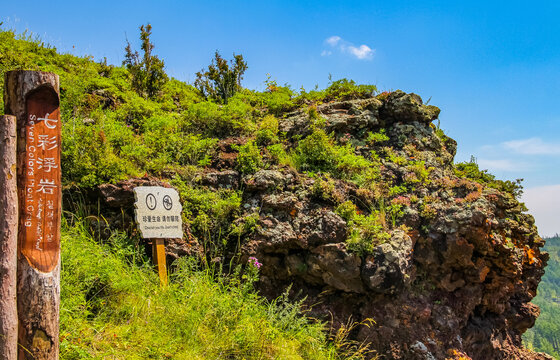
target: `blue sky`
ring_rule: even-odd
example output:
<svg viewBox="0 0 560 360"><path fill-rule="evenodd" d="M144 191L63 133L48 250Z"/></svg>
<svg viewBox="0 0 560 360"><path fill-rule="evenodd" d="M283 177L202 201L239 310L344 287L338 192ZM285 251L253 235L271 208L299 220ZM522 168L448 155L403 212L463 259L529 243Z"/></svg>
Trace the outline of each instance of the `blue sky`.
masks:
<svg viewBox="0 0 560 360"><path fill-rule="evenodd" d="M68 1L47 2L31 1L13 1L2 4L4 27L21 31L28 29L61 51L81 55L92 55L97 59L107 58L109 63L122 63L126 38L138 47L138 27L148 22L152 24L155 53L165 61L167 72L181 80L193 82L195 73L209 64L216 49L229 58L234 52L243 54L249 65L243 85L250 88L263 89L267 73L280 84L288 83L294 88L326 87L330 73L334 79L346 77L361 83L376 84L380 90L403 90L417 93L441 109L441 127L459 143L457 161L463 161L475 156L479 165L503 179L524 178L525 201L536 218L542 236L560 232L557 215L560 211L560 39L560 2L484 1L457 2L441 1L301 1L197 1L100 1L90 2Z"/></svg>

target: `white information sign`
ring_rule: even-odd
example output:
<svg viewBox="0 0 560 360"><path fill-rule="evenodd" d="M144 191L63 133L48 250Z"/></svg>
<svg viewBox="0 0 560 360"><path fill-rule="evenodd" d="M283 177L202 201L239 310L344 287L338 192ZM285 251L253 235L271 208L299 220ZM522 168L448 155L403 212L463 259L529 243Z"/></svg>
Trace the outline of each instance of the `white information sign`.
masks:
<svg viewBox="0 0 560 360"><path fill-rule="evenodd" d="M183 238L181 214L182 208L178 193L175 189L156 186L142 186L134 188L135 200L135 211L136 221L140 229L143 238Z"/></svg>

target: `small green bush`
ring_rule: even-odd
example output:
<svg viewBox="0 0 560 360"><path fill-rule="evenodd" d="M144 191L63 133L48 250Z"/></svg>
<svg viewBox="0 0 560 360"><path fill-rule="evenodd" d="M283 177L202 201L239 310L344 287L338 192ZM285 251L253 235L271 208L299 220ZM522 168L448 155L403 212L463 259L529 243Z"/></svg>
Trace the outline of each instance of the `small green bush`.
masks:
<svg viewBox="0 0 560 360"><path fill-rule="evenodd" d="M300 141L293 155L294 161L298 169L308 171L320 171L329 172L335 169L336 163L336 150L333 144L332 138L328 136L324 130L320 129L315 129L311 135Z"/></svg>
<svg viewBox="0 0 560 360"><path fill-rule="evenodd" d="M357 253L362 256L370 254L376 246L390 240L390 234L385 231L383 213L377 211L373 211L368 215L361 214L355 205L352 201L346 201L338 206L334 211L347 222L348 230L348 237L346 242L349 250Z"/></svg>
<svg viewBox="0 0 560 360"><path fill-rule="evenodd" d="M385 134L385 129L380 129L377 133L369 132L367 137L366 142L371 145L377 145L389 141L389 137Z"/></svg>
<svg viewBox="0 0 560 360"><path fill-rule="evenodd" d="M241 173L246 174L250 174L254 173L258 170L263 167L263 162L259 147L256 145L254 141L250 141L245 144L240 146L234 146L234 149L238 150L237 163L237 168Z"/></svg>
<svg viewBox="0 0 560 360"><path fill-rule="evenodd" d="M336 159L336 170L339 178L352 180L357 176L363 172L375 166L375 165L360 155L356 155L354 147L350 144L342 147L336 147L337 152Z"/></svg>
<svg viewBox="0 0 560 360"><path fill-rule="evenodd" d="M524 179L517 179L513 181L507 180L504 181L496 179L494 175L489 174L487 170L480 170L477 163L472 158L470 162L464 162L455 164L454 171L456 176L461 177L465 177L476 181L482 184L486 184L490 187L509 193L516 198L519 198L523 192L523 188L521 183Z"/></svg>
<svg viewBox="0 0 560 360"><path fill-rule="evenodd" d="M241 82L244 72L248 69L247 64L244 60L242 55L234 55L234 59L230 60L230 65L216 50L214 58L206 71L201 71L196 73L195 86L206 99L210 99L220 101L227 104L229 99L235 95L241 88Z"/></svg>
<svg viewBox="0 0 560 360"><path fill-rule="evenodd" d="M354 81L343 78L335 81L330 84L325 91L326 95L326 101L339 100L345 100L368 97L375 95L377 91L377 87L374 85L357 85Z"/></svg>
<svg viewBox="0 0 560 360"><path fill-rule="evenodd" d="M239 97L236 96L229 101L227 105L221 105L208 101L198 103L191 106L183 113L182 128L183 131L201 134L210 137L218 137L220 138L232 136L236 136L253 133L256 127L253 115L253 108Z"/></svg>
<svg viewBox="0 0 560 360"><path fill-rule="evenodd" d="M129 71L132 77L132 85L140 95L151 98L155 98L168 80L168 77L164 70L164 62L152 53L154 46L150 39L152 26L149 24L140 26L140 38L142 42L141 46L143 53L142 59L137 51L133 51L130 43L128 41L125 50L125 59L123 63Z"/></svg>
<svg viewBox="0 0 560 360"><path fill-rule="evenodd" d="M265 146L279 142L278 133L278 120L272 115L266 115L263 119L259 125L258 130L256 136L256 143L260 146Z"/></svg>

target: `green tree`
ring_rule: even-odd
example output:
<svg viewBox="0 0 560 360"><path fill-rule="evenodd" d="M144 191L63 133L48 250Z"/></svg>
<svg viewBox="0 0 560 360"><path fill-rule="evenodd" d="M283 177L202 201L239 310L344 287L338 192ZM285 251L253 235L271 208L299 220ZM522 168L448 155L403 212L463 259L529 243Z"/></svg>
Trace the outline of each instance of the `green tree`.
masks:
<svg viewBox="0 0 560 360"><path fill-rule="evenodd" d="M168 80L168 77L164 70L164 62L152 53L154 46L150 39L152 31L152 26L149 24L140 26L140 38L142 42L141 48L143 52L142 58L137 51L133 51L130 43L127 39L127 45L125 49L125 59L123 63L132 75L132 84L137 93L146 98L155 98Z"/></svg>
<svg viewBox="0 0 560 360"><path fill-rule="evenodd" d="M241 82L244 72L248 69L247 64L244 60L242 55L234 55L234 59L230 60L229 65L226 59L222 58L217 50L214 59L206 71L202 70L196 73L195 87L201 92L204 97L227 103L228 99L241 89Z"/></svg>

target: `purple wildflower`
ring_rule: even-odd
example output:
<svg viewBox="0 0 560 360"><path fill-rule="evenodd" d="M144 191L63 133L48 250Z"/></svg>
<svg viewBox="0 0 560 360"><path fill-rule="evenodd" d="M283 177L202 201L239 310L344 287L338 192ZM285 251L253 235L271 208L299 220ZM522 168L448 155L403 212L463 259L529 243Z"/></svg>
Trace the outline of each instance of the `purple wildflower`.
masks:
<svg viewBox="0 0 560 360"><path fill-rule="evenodd" d="M250 264L254 266L258 269L262 266L262 262L261 264L256 257L249 257L248 261L249 263Z"/></svg>

